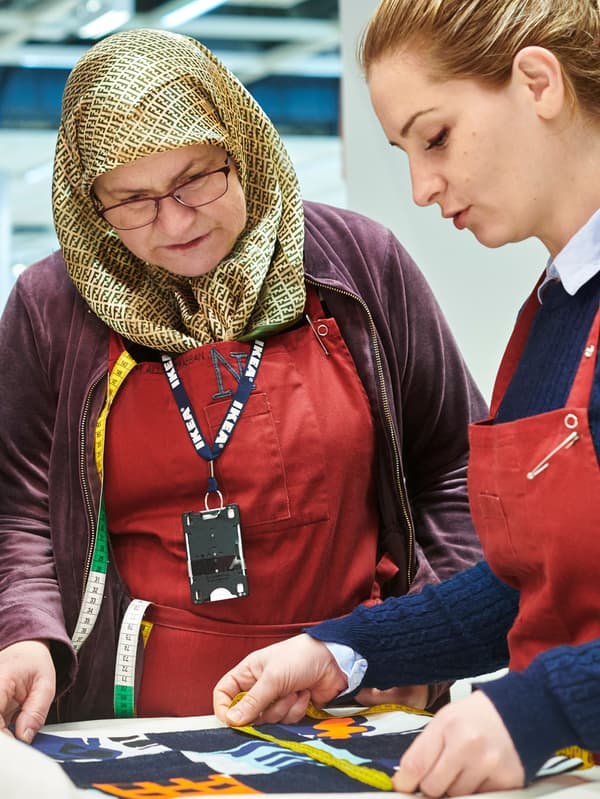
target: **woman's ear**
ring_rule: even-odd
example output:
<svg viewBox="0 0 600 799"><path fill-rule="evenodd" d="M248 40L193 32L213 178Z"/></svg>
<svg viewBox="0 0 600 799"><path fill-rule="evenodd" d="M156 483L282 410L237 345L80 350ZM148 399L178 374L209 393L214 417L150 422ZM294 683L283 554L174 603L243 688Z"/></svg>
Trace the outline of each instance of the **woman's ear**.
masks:
<svg viewBox="0 0 600 799"><path fill-rule="evenodd" d="M564 105L566 92L565 81L560 63L554 54L545 48L537 46L529 46L520 50L513 60L512 75L512 81L527 91L529 100L534 104L534 108L539 117L545 119L552 119L559 115Z"/></svg>

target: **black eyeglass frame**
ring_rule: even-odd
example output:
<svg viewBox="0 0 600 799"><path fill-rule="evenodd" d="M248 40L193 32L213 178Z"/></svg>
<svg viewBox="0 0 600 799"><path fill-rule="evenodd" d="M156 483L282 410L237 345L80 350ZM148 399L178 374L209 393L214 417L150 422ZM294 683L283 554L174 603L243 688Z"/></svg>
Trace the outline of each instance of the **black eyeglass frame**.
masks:
<svg viewBox="0 0 600 799"><path fill-rule="evenodd" d="M231 159L228 155L224 166L207 172L201 172L192 176L169 192L157 197L146 197L130 199L107 207L102 207L92 187L91 192L91 199L97 214L116 230L133 230L145 227L154 223L158 217L160 208L160 202L164 199L171 197L182 206L190 208L198 208L212 203L224 196L227 192L229 187L229 177L231 170ZM223 173L226 179L225 190L218 196L208 201L195 205L191 205L176 195L190 183L200 178L219 173ZM117 208L135 203L154 201L155 211L153 218L144 224L131 227L118 227L105 218L106 213Z"/></svg>

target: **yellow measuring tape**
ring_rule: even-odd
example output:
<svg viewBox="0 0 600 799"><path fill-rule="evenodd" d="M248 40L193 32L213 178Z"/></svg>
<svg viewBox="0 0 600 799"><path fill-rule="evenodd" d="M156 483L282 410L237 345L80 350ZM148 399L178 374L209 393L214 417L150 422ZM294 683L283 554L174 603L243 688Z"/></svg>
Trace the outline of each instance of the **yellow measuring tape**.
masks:
<svg viewBox="0 0 600 799"><path fill-rule="evenodd" d="M355 780L382 791L393 791L391 777L382 771L371 767L361 766L311 745L283 739L264 733L250 725L233 728L295 752L304 754L319 762L331 767L335 768ZM401 711L415 715L433 717L430 712L398 704L381 704L357 711L355 715L368 716L390 712ZM583 763L577 770L587 769L595 765L593 753L576 746L571 746L557 751L555 755L570 758L580 759ZM329 719L352 718L354 716L340 717L318 708L310 702L305 715L314 719ZM244 695L243 691L233 699L231 705L236 704Z"/></svg>
<svg viewBox="0 0 600 799"><path fill-rule="evenodd" d="M593 753L577 746L572 746L561 749L556 752L556 756L563 756L569 758L576 758L582 760L582 765L575 770L582 770L590 768L596 765Z"/></svg>
<svg viewBox="0 0 600 799"><path fill-rule="evenodd" d="M75 651L77 653L90 634L98 617L103 597L108 565L108 535L102 496L95 533L95 540L90 569L86 583L81 607L72 640ZM97 471L102 481L102 475L105 427L109 408L119 388L136 363L127 352L123 352L117 361L108 379L107 397L97 423L95 434L95 456Z"/></svg>
<svg viewBox="0 0 600 799"><path fill-rule="evenodd" d="M336 769L357 781L376 789L383 791L393 791L391 776L381 770L370 767L358 765L312 745L278 738L265 733L250 725L246 725L233 728L240 731L298 753L304 754L318 762ZM396 711L402 711L417 715L432 717L429 712L398 704L381 704L357 711L357 715L366 716ZM307 707L306 716L315 719L329 719L352 718L353 716L341 717L317 708L312 703ZM233 699L232 705L237 703L243 696L243 691Z"/></svg>
<svg viewBox="0 0 600 799"><path fill-rule="evenodd" d="M133 600L127 609L120 629L115 667L114 688L114 711L116 717L131 717L135 715L135 671L137 655L137 644L140 631L145 646L152 624L143 620L143 616L150 603L140 600ZM108 565L108 534L103 496L101 497L90 570L86 584L82 604L72 641L77 652L91 632L100 612ZM103 482L104 453L107 417L114 398L129 374L137 364L126 350L121 353L109 375L105 402L96 425L94 443L96 469Z"/></svg>

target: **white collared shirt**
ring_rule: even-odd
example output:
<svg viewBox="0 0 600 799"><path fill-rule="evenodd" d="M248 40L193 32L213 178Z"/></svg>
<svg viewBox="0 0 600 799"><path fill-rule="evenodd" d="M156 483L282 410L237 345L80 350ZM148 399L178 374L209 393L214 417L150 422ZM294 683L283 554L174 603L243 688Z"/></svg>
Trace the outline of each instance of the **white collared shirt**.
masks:
<svg viewBox="0 0 600 799"><path fill-rule="evenodd" d="M538 289L538 297L542 302L542 292L545 285L552 280L559 279L567 293L572 296L586 283L600 271L600 208L592 216L584 226L579 229L554 259L550 258L547 263L545 279Z"/></svg>

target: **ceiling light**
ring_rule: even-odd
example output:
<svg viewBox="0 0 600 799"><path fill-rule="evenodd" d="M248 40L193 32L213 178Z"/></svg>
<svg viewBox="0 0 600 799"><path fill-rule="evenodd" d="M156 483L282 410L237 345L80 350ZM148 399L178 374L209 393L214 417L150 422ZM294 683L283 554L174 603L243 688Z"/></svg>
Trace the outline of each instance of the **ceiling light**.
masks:
<svg viewBox="0 0 600 799"><path fill-rule="evenodd" d="M76 10L78 33L81 38L88 39L98 39L126 24L133 15L134 11L134 0L88 0L84 3L79 3Z"/></svg>
<svg viewBox="0 0 600 799"><path fill-rule="evenodd" d="M130 13L126 11L110 10L92 20L88 23L79 28L78 33L81 38L97 39L120 27L130 19Z"/></svg>
<svg viewBox="0 0 600 799"><path fill-rule="evenodd" d="M186 22L210 11L219 6L224 4L227 0L191 0L191 2L187 2L170 12L161 17L161 24L169 28L178 27Z"/></svg>

